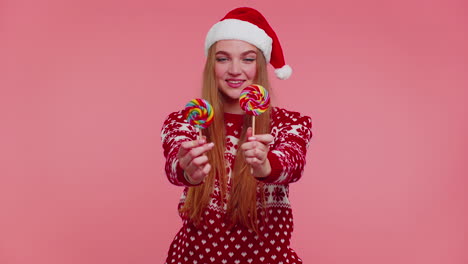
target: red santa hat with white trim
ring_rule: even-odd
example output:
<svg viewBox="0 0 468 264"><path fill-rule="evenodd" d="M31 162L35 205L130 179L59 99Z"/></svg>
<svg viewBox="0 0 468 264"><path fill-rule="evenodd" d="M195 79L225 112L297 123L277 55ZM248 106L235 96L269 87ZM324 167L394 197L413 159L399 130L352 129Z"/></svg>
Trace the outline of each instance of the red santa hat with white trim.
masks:
<svg viewBox="0 0 468 264"><path fill-rule="evenodd" d="M276 34L268 23L264 16L258 11L252 8L242 7L231 11L210 29L206 37L205 44L205 54L207 55L209 48L215 43L220 40L224 40L233 39L245 41L255 46L260 50L261 50L266 59L275 69L275 74L278 78L283 80L288 78L292 75L292 70L290 66L285 64L283 52L278 38Z"/></svg>

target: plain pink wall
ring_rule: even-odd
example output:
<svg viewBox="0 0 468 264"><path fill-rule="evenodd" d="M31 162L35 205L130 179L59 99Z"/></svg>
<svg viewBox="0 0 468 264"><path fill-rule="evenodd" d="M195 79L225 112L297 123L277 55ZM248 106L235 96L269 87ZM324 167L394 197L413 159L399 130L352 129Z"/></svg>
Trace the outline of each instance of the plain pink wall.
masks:
<svg viewBox="0 0 468 264"><path fill-rule="evenodd" d="M271 1L169 1L51 0L45 1L3 0L0 6L0 264L33 264L163 263L170 242L181 224L176 210L181 188L170 185L163 172L163 158L159 133L163 120L169 112L182 108L187 101L198 95L204 58L203 41L208 28L233 7L248 5L259 9L265 14L281 39L288 63L295 69L291 80L273 82L275 104L313 116L314 136L309 150L308 163L302 180L290 186L296 226L292 244L306 263L325 264L415 264L468 264L468 206L467 181L468 87L467 66L468 6L465 0L451 1L362 1Z"/></svg>

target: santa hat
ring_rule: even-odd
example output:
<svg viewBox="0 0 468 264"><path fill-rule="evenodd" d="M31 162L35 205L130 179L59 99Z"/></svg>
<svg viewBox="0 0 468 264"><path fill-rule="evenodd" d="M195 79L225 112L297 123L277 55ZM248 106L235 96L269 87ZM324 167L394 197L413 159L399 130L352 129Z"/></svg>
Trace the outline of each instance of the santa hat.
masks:
<svg viewBox="0 0 468 264"><path fill-rule="evenodd" d="M266 59L275 69L275 73L278 78L283 80L288 78L292 75L292 70L290 66L285 64L283 52L278 38L273 30L261 13L254 9L246 7L241 7L231 11L219 22L212 26L207 35L205 42L205 54L207 55L210 47L216 42L220 40L224 40L233 39L245 41L257 47L264 55Z"/></svg>

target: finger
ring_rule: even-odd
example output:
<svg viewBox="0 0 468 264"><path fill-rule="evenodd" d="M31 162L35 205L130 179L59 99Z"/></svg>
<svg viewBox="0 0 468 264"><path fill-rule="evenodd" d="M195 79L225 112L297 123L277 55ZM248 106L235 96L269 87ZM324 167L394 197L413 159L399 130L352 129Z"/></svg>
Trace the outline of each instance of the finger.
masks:
<svg viewBox="0 0 468 264"><path fill-rule="evenodd" d="M251 149L246 151L245 150L244 154L246 158L252 158L257 156L258 154L258 150L255 149Z"/></svg>
<svg viewBox="0 0 468 264"><path fill-rule="evenodd" d="M245 151L251 149L255 148L257 146L257 142L255 141L249 141L251 142L246 142L241 145L241 149Z"/></svg>
<svg viewBox="0 0 468 264"><path fill-rule="evenodd" d="M242 145L241 148L244 152L248 152L251 153L250 151L255 150L257 150L259 154L260 153L264 153L269 151L269 147L268 146L264 144L259 142L253 141L254 142L249 142ZM254 154L250 154L252 155Z"/></svg>
<svg viewBox="0 0 468 264"><path fill-rule="evenodd" d="M208 157L205 155L204 155L197 157L192 160L192 164L196 166L197 167L201 167L205 165L208 161Z"/></svg>
<svg viewBox="0 0 468 264"><path fill-rule="evenodd" d="M204 167L197 168L192 174L191 177L193 180L198 182L203 180L208 174L211 169L211 165L206 163Z"/></svg>
<svg viewBox="0 0 468 264"><path fill-rule="evenodd" d="M206 164L204 168L203 167L202 171L205 175L205 176L209 174L207 173L209 173L211 169L211 165L209 164L210 163Z"/></svg>
<svg viewBox="0 0 468 264"><path fill-rule="evenodd" d="M194 148L190 149L190 151L184 153L184 151L179 151L178 157L179 159L179 163L182 169L186 170L187 168L193 161L195 159L202 156L204 153L212 149L214 145L215 144L211 143L209 144L205 144L199 147ZM200 160L199 160L197 164L198 164L204 159Z"/></svg>
<svg viewBox="0 0 468 264"><path fill-rule="evenodd" d="M187 154L192 160L200 156L210 150L214 147L214 143L212 141L211 143L202 145L198 147L192 148Z"/></svg>
<svg viewBox="0 0 468 264"><path fill-rule="evenodd" d="M204 144L206 143L206 139L204 136L203 138L196 140L182 142L179 152L181 155L182 156L186 154L188 152L193 148Z"/></svg>
<svg viewBox="0 0 468 264"><path fill-rule="evenodd" d="M206 155L202 155L198 157L194 159L193 159L189 162L185 168L186 173L190 174L188 175L193 175L197 170L201 169L205 166L208 161L208 157Z"/></svg>
<svg viewBox="0 0 468 264"><path fill-rule="evenodd" d="M202 145L206 143L206 140L203 136L203 138L191 141L187 141L182 143L182 147L186 148L184 149L189 149Z"/></svg>
<svg viewBox="0 0 468 264"><path fill-rule="evenodd" d="M257 159L260 163L262 163L266 160L267 156L267 151L263 151L258 149L252 149L254 150L249 150L245 152L244 153L246 159L249 158L253 158Z"/></svg>
<svg viewBox="0 0 468 264"><path fill-rule="evenodd" d="M252 166L254 166L254 167L262 164L262 162L258 159L254 157L252 158L250 158L246 159L246 163L247 163Z"/></svg>
<svg viewBox="0 0 468 264"><path fill-rule="evenodd" d="M257 158L253 158L252 165L254 167L262 165L265 161L266 160L261 160Z"/></svg>
<svg viewBox="0 0 468 264"><path fill-rule="evenodd" d="M248 138L252 137L253 131L252 127L248 127L246 133L246 138Z"/></svg>
<svg viewBox="0 0 468 264"><path fill-rule="evenodd" d="M199 174L198 177L196 172L198 169L198 167L191 163L184 169L185 172L191 179L196 180L198 181L199 177Z"/></svg>
<svg viewBox="0 0 468 264"><path fill-rule="evenodd" d="M256 141L260 142L264 144L271 144L269 143L273 142L274 138L271 134L258 134L256 135L252 137L252 136L247 139L250 141Z"/></svg>

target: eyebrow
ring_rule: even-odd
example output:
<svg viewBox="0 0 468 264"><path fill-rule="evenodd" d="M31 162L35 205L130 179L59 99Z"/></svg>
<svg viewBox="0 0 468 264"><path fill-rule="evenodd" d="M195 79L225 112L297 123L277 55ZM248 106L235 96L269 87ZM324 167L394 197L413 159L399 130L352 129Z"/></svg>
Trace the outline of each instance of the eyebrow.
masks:
<svg viewBox="0 0 468 264"><path fill-rule="evenodd" d="M241 56L244 56L251 53L255 53L256 55L256 51L252 50L247 50L249 51L246 51L242 53L241 52ZM219 54L230 55L228 52L224 51L217 51L216 54L217 55Z"/></svg>

